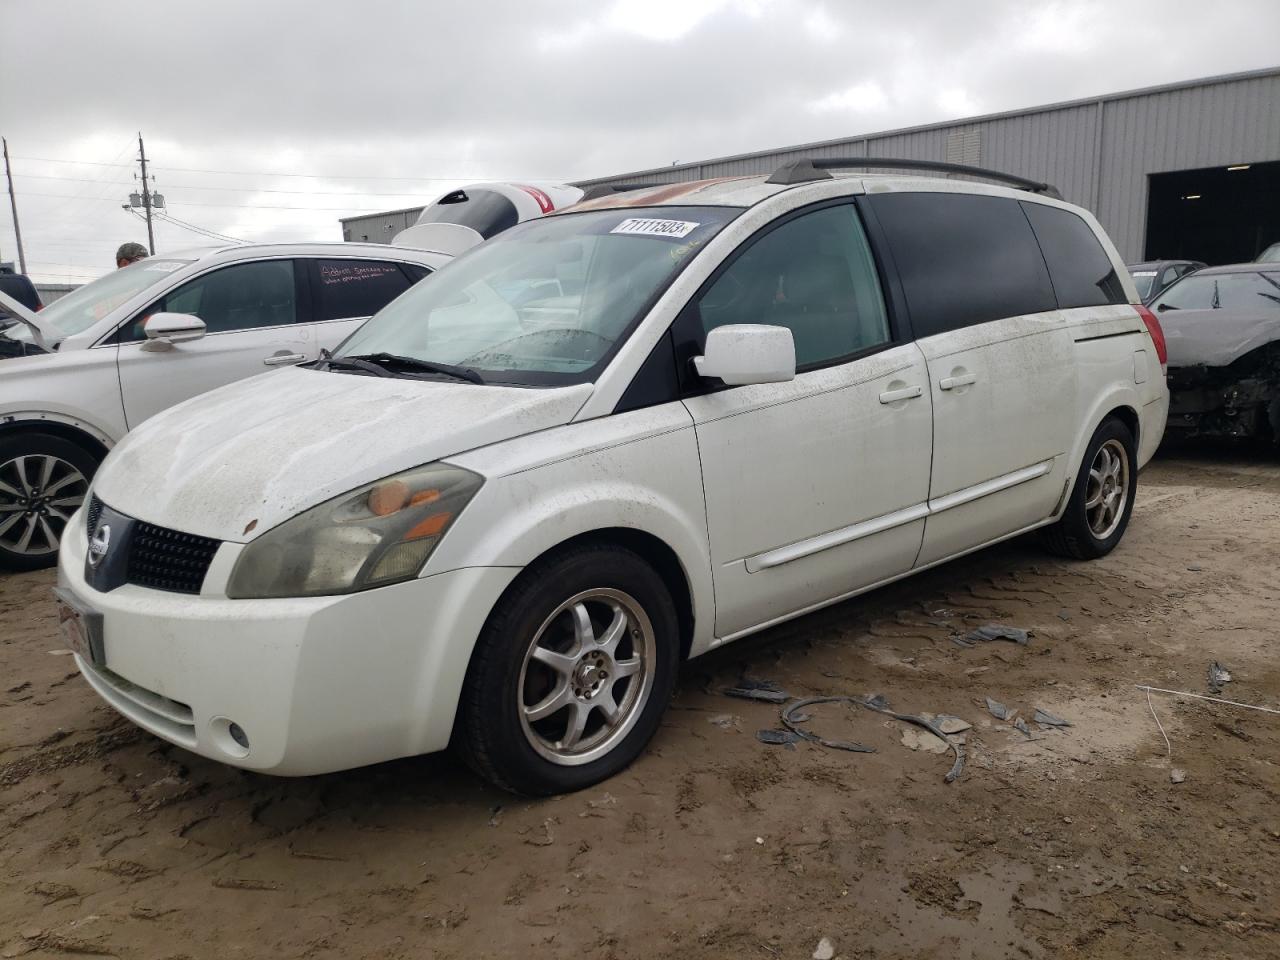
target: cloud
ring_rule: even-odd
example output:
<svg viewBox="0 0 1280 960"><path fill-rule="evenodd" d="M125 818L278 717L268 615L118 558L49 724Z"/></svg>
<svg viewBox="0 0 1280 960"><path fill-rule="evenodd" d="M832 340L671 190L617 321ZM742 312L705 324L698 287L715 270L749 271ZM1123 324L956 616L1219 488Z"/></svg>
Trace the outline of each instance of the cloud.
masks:
<svg viewBox="0 0 1280 960"><path fill-rule="evenodd" d="M1272 64L1280 10L1273 0L1243 0L1205 16L1198 2L1167 0L1156 17L1142 0L1113 0L1104 6L988 0L967 5L961 17L950 0L889 4L754 0L477 0L468 4L367 0L357 5L329 0L137 0L125 17L118 6L72 0L4 0L4 30L0 34L0 115L14 161L24 239L38 275L84 276L107 270L116 245L146 232L120 205L133 187L136 131L143 130L156 179L174 215L201 227L250 240L339 239L339 216L422 204L458 184L492 178L575 179L858 134ZM157 229L161 250L202 240L167 222ZM0 259L12 259L13 233L0 203Z"/></svg>
<svg viewBox="0 0 1280 960"><path fill-rule="evenodd" d="M808 109L814 113L875 113L885 111L889 106L890 100L880 84L874 81L865 81L840 91L832 92L808 105Z"/></svg>

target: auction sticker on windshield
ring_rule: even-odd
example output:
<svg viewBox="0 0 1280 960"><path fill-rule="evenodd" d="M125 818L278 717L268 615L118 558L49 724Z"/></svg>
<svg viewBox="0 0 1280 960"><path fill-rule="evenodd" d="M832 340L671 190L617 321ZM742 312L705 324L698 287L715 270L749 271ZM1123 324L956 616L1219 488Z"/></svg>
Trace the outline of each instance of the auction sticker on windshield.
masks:
<svg viewBox="0 0 1280 960"><path fill-rule="evenodd" d="M616 234L658 236L676 239L684 238L701 224L697 222L649 218L628 218L613 228L609 233Z"/></svg>

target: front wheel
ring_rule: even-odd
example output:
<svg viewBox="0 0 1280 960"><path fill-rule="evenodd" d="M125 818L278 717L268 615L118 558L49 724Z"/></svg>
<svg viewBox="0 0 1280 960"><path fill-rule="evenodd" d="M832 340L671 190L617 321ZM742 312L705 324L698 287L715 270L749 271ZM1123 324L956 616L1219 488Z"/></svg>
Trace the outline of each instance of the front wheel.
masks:
<svg viewBox="0 0 1280 960"><path fill-rule="evenodd" d="M80 446L60 437L31 433L0 439L0 568L21 571L53 566L67 523L83 501L98 463L97 458Z"/></svg>
<svg viewBox="0 0 1280 960"><path fill-rule="evenodd" d="M668 589L660 576L639 555L620 547L596 545L575 548L530 567L499 601L480 636L468 670L460 707L457 745L468 764L493 784L526 795L545 795L579 790L612 776L632 762L655 733L674 686L679 650L678 618Z"/></svg>
<svg viewBox="0 0 1280 960"><path fill-rule="evenodd" d="M1135 499L1137 475L1135 442L1129 427L1117 418L1109 418L1098 427L1088 446L1068 504L1061 519L1042 533L1045 545L1054 553L1077 559L1096 559L1109 553L1120 541L1130 519Z"/></svg>

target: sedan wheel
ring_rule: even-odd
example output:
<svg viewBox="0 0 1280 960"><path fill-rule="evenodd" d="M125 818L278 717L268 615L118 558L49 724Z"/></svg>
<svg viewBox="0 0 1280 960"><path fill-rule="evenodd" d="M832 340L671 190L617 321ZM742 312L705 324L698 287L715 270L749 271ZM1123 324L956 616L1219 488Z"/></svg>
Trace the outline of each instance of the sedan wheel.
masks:
<svg viewBox="0 0 1280 960"><path fill-rule="evenodd" d="M0 549L20 557L38 560L56 555L65 526L83 501L88 489L89 479L73 464L53 454L30 454L14 457L0 464Z"/></svg>

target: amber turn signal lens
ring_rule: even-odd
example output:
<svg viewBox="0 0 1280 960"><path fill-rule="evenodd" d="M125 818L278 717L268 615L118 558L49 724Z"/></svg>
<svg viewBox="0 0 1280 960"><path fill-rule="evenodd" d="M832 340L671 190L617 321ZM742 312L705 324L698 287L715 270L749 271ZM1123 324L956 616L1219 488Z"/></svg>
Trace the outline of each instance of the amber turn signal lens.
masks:
<svg viewBox="0 0 1280 960"><path fill-rule="evenodd" d="M452 513L444 512L427 517L411 529L402 537L402 541L409 541L439 534L452 518Z"/></svg>

